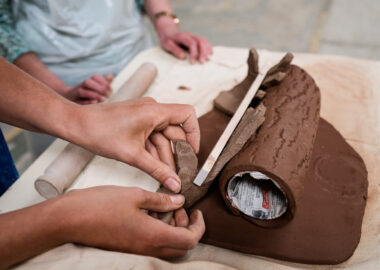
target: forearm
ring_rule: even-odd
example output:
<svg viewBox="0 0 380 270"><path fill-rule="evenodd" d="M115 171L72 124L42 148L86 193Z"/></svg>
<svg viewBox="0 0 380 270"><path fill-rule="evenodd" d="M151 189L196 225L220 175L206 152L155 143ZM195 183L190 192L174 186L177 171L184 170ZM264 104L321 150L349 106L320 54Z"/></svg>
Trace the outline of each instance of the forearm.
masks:
<svg viewBox="0 0 380 270"><path fill-rule="evenodd" d="M78 117L79 113L79 106L66 100L44 85L2 58L0 58L0 91L1 95L0 104L0 122L4 122L27 129L35 131L48 133L52 135L61 137L65 139L70 139L70 130Z"/></svg>
<svg viewBox="0 0 380 270"><path fill-rule="evenodd" d="M177 30L177 26L174 22L172 18L165 16L160 17L158 20L155 20L154 15L160 12L165 12L172 13L172 9L170 4L168 0L146 0L144 5L145 11L146 9L147 14L154 25L159 36L163 30L168 31L175 31Z"/></svg>
<svg viewBox="0 0 380 270"><path fill-rule="evenodd" d="M24 54L15 60L14 64L35 78L42 82L46 85L54 90L61 95L64 96L66 95L69 88L63 81L46 67L41 61L32 51L28 53Z"/></svg>
<svg viewBox="0 0 380 270"><path fill-rule="evenodd" d="M54 199L26 208L16 211L0 215L0 269L5 269L14 264L53 248L64 243L67 220L58 217L56 212L60 209L61 199Z"/></svg>

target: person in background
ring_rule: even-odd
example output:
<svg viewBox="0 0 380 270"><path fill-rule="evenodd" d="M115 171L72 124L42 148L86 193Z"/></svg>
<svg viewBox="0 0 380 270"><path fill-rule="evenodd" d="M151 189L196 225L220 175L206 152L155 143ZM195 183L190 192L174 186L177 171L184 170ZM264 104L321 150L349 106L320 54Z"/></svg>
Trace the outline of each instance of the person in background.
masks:
<svg viewBox="0 0 380 270"><path fill-rule="evenodd" d="M143 23L142 11L144 10L154 25L161 45L164 49L180 59L186 59L188 53L190 63L207 61L212 53L212 47L206 39L187 32L181 32L178 28L178 18L173 14L168 0L71 0L59 1L37 0L0 0L0 55L68 99L81 104L87 104L101 102L111 94L110 84L114 75L127 65L132 58L140 52L152 46L151 38Z"/></svg>

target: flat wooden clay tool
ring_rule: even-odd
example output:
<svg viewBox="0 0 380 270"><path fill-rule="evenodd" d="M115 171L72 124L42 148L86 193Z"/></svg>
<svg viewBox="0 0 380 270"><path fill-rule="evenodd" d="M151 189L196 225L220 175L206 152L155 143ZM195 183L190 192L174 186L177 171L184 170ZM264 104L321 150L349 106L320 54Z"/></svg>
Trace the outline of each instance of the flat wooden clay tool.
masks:
<svg viewBox="0 0 380 270"><path fill-rule="evenodd" d="M57 157L46 169L43 175L37 178L35 182L35 188L41 196L47 199L53 198L63 193L65 189L69 187L94 156L94 154L70 142ZM152 63L143 63L136 71L109 100L109 102L116 102L139 98L146 92L154 80L157 74L157 69Z"/></svg>

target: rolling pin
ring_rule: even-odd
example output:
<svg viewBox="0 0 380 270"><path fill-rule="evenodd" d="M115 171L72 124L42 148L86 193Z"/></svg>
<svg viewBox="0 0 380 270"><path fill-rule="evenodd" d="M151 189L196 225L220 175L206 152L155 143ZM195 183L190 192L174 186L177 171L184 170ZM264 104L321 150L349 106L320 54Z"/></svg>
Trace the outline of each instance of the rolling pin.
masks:
<svg viewBox="0 0 380 270"><path fill-rule="evenodd" d="M35 182L35 188L41 196L47 199L53 198L63 193L65 189L69 187L95 155L92 153L70 142L57 157L46 169L43 175L39 176ZM116 102L139 98L146 92L154 80L157 74L157 69L152 63L143 63L121 87L118 92L113 95L109 100L109 102Z"/></svg>

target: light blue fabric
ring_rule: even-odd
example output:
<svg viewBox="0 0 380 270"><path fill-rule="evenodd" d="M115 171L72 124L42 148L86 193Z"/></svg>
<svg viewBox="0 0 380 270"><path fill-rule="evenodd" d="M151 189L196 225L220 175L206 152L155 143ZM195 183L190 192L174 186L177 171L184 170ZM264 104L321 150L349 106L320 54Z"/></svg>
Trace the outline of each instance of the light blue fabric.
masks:
<svg viewBox="0 0 380 270"><path fill-rule="evenodd" d="M16 30L23 38L29 46L48 67L53 72L69 85L76 85L95 73L106 74L111 73L116 74L138 53L152 46L150 36L143 23L141 12L135 0L14 0L12 4L12 11Z"/></svg>

